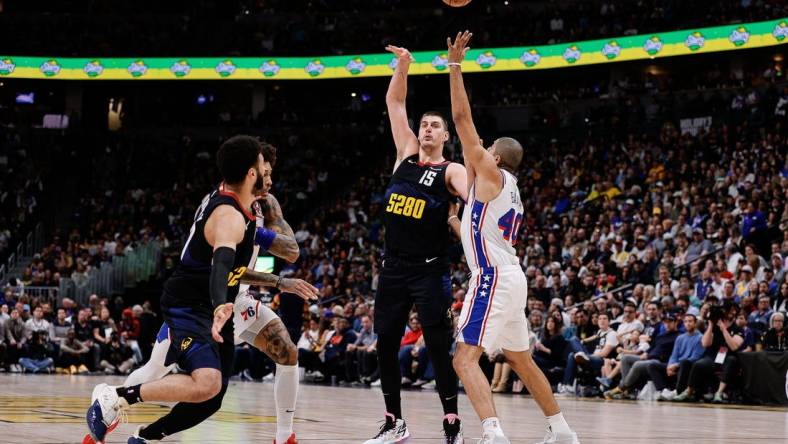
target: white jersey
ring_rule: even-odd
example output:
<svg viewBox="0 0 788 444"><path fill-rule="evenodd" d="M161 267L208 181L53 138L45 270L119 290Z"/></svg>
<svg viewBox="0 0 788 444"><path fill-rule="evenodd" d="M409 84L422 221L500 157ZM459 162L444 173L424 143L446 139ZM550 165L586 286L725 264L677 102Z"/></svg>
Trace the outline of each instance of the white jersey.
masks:
<svg viewBox="0 0 788 444"><path fill-rule="evenodd" d="M517 241L517 234L522 223L524 211L516 178L510 173L504 170L500 170L503 180L503 187L498 196L486 203L480 202L475 199L475 183L471 189L468 203L464 212L461 227L461 238L468 265L471 270L482 268L506 265L518 265L519 261L514 247Z"/></svg>
<svg viewBox="0 0 788 444"><path fill-rule="evenodd" d="M245 342L254 345L256 336L267 324L278 317L270 308L251 295L249 292L250 285L246 284L241 284L234 305L234 328L236 339L236 343ZM264 219L262 213L262 209L259 201L256 201L253 205L257 228L264 227ZM249 265L249 269L254 270L260 249L259 245L255 243L253 250L252 258Z"/></svg>

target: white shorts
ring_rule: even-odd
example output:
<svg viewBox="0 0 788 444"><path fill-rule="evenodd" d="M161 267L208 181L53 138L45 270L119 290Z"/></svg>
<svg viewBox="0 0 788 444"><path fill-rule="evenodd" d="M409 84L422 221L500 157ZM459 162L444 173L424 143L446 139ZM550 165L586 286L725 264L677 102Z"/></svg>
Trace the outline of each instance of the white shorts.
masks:
<svg viewBox="0 0 788 444"><path fill-rule="evenodd" d="M279 319L278 315L267 306L251 296L246 291L242 291L237 294L234 304L234 331L236 339L254 345L255 339L260 331L270 322L275 319Z"/></svg>
<svg viewBox="0 0 788 444"><path fill-rule="evenodd" d="M474 270L471 275L469 288L466 294L459 320L457 341L476 346L480 346L489 351L500 349L512 351L525 351L529 349L529 330L525 313L527 298L527 284L525 276L519 264L495 267L486 267Z"/></svg>

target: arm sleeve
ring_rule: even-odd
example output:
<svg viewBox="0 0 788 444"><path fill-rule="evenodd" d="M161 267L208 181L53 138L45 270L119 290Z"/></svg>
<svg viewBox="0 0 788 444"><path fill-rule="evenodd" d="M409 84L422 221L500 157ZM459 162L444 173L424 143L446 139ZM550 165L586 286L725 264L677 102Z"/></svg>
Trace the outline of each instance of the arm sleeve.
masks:
<svg viewBox="0 0 788 444"><path fill-rule="evenodd" d="M232 270L232 266L235 259L235 251L228 247L221 247L214 251L213 260L210 277L209 286L211 301L214 308L227 302L227 290L228 278Z"/></svg>

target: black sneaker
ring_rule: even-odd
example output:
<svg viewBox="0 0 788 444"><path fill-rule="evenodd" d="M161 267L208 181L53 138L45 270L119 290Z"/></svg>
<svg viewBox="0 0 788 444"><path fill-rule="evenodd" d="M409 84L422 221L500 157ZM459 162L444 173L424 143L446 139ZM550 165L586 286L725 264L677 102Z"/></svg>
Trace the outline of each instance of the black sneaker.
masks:
<svg viewBox="0 0 788 444"><path fill-rule="evenodd" d="M410 437L406 424L403 419L395 419L394 416L387 414L385 422L377 434L371 439L364 442L364 444L393 444L398 443Z"/></svg>
<svg viewBox="0 0 788 444"><path fill-rule="evenodd" d="M445 444L464 444L462 423L457 415L449 414L443 419L443 426L445 438Z"/></svg>

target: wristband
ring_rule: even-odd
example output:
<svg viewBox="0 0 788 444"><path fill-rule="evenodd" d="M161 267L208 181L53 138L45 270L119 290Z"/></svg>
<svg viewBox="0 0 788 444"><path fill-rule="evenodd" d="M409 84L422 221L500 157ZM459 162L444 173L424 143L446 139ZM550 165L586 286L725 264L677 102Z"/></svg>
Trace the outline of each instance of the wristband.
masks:
<svg viewBox="0 0 788 444"><path fill-rule="evenodd" d="M218 312L224 307L224 304L218 306L214 309L213 316L216 317Z"/></svg>
<svg viewBox="0 0 788 444"><path fill-rule="evenodd" d="M264 250L269 250L276 236L276 232L275 232L264 227L259 227L256 230L255 243L260 246Z"/></svg>
<svg viewBox="0 0 788 444"><path fill-rule="evenodd" d="M457 62L451 62L447 63L447 66L451 67L454 66L461 67L461 63Z"/></svg>
<svg viewBox="0 0 788 444"><path fill-rule="evenodd" d="M449 222L453 219L455 218L459 220L460 220L458 216L457 215L453 215L448 218L447 222Z"/></svg>

